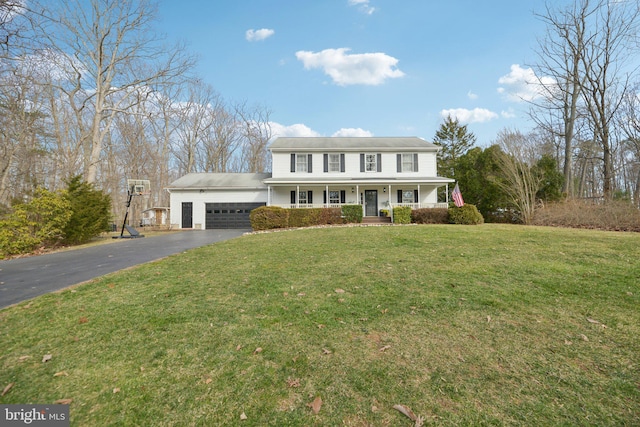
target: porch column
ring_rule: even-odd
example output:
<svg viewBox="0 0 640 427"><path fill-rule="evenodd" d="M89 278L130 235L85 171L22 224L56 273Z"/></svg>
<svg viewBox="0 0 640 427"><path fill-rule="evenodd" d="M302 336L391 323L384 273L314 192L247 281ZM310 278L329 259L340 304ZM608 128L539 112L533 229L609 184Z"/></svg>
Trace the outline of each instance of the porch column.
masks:
<svg viewBox="0 0 640 427"><path fill-rule="evenodd" d="M299 185L297 185L296 188L295 207L298 208L299 206L299 195L300 191L299 189Z"/></svg>
<svg viewBox="0 0 640 427"><path fill-rule="evenodd" d="M327 184L325 187L325 193L326 197L325 202L325 208L328 208L329 206L330 201L329 194L329 187Z"/></svg>
<svg viewBox="0 0 640 427"><path fill-rule="evenodd" d="M418 208L421 208L421 187L419 183L418 185L418 190L417 188L418 192Z"/></svg>
<svg viewBox="0 0 640 427"><path fill-rule="evenodd" d="M446 185L446 202L448 205L449 201L449 198L448 183Z"/></svg>
<svg viewBox="0 0 640 427"><path fill-rule="evenodd" d="M267 206L271 206L271 187L269 184L267 187Z"/></svg>

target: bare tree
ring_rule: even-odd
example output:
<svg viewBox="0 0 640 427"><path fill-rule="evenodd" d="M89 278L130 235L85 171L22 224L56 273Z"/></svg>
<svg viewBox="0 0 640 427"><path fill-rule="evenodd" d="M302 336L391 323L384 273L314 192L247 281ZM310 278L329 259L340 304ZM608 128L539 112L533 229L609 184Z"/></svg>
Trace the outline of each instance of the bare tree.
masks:
<svg viewBox="0 0 640 427"><path fill-rule="evenodd" d="M523 223L529 224L536 208L537 199L536 195L540 189L543 177L535 172L534 166L536 159L537 148L535 144L535 139L524 135L519 131L501 130L497 137L496 143L502 150L497 152L497 163L501 173L501 179L496 181L520 213Z"/></svg>
<svg viewBox="0 0 640 427"><path fill-rule="evenodd" d="M168 50L159 43L150 25L155 18L156 10L151 0L69 0L53 3L41 0L40 8L52 17L42 28L42 37L48 41L49 48L61 53L56 56L60 66L67 74L68 79L60 80L60 88L66 95L76 115L77 125L81 131L85 160L85 180L93 184L96 180L104 142L109 133L116 114L129 109L140 101L137 88L182 75L192 63L182 56L182 49L178 47Z"/></svg>
<svg viewBox="0 0 640 427"><path fill-rule="evenodd" d="M573 182L572 169L574 132L578 118L578 110L584 78L584 74L581 69L587 34L588 18L595 12L587 0L570 5L563 9L555 9L546 4L544 13L536 15L547 25L545 36L539 40L537 50L539 61L535 66L542 101L534 100L534 108L531 115L535 122L546 131L561 138L563 142L563 173L565 177L563 192L573 194Z"/></svg>
<svg viewBox="0 0 640 427"><path fill-rule="evenodd" d="M235 109L236 115L240 123L243 141L241 157L241 165L242 171L258 173L264 172L270 168L270 158L268 154L268 145L272 136L270 118L271 111L267 108L262 106L249 107L246 102L236 105Z"/></svg>

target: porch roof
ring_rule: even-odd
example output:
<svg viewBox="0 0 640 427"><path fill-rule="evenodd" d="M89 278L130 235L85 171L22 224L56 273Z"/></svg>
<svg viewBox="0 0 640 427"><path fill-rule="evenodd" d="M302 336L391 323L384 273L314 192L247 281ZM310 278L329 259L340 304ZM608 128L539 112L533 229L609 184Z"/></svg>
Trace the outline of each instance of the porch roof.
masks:
<svg viewBox="0 0 640 427"><path fill-rule="evenodd" d="M266 185L279 186L302 185L317 185L321 186L330 185L388 185L405 185L409 184L418 185L437 185L439 186L455 182L453 179L442 177L386 177L388 178L380 177L365 178L359 177L332 177L312 178L296 177L295 179L291 178L270 178L263 181Z"/></svg>

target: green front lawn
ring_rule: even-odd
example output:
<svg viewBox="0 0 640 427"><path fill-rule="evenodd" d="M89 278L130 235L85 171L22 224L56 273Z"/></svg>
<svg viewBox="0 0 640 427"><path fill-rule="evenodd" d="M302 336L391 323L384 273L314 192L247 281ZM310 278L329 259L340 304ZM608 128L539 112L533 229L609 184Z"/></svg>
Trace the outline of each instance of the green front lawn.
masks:
<svg viewBox="0 0 640 427"><path fill-rule="evenodd" d="M0 390L11 384L0 403L50 403L69 398L72 425L331 426L412 426L413 422L393 408L396 404L407 405L429 425L640 425L640 234L498 225L466 226L344 227L309 229L250 235L174 256L0 311Z"/></svg>

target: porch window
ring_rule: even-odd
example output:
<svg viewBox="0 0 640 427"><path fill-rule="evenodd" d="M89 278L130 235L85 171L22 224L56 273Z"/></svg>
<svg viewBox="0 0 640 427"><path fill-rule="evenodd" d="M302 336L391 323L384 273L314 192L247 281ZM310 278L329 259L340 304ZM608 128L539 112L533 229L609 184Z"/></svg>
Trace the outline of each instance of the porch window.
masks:
<svg viewBox="0 0 640 427"><path fill-rule="evenodd" d="M300 190L296 195L296 191L291 191L291 203L292 205L296 204L301 205L311 204L313 203L312 196L312 191L308 190ZM297 194L297 198L296 200L296 196Z"/></svg>
<svg viewBox="0 0 640 427"><path fill-rule="evenodd" d="M418 190L398 190L397 196L399 204L400 203L405 203L409 204L414 203L418 203Z"/></svg>
<svg viewBox="0 0 640 427"><path fill-rule="evenodd" d="M331 190L333 191L329 191L329 203L332 204L339 204L340 202L340 191L335 191Z"/></svg>
<svg viewBox="0 0 640 427"><path fill-rule="evenodd" d="M418 172L418 153L403 153L401 154L397 154L397 172Z"/></svg>

